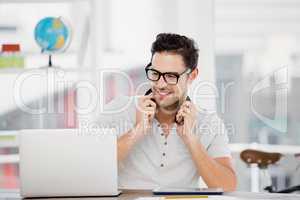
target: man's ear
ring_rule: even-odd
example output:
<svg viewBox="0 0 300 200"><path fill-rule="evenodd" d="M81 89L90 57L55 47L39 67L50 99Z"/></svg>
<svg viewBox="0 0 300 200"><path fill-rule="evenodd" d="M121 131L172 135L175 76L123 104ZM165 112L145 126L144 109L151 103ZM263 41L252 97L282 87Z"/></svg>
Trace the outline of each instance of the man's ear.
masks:
<svg viewBox="0 0 300 200"><path fill-rule="evenodd" d="M196 68L190 73L189 77L189 81L190 83L196 79L198 75L198 68Z"/></svg>

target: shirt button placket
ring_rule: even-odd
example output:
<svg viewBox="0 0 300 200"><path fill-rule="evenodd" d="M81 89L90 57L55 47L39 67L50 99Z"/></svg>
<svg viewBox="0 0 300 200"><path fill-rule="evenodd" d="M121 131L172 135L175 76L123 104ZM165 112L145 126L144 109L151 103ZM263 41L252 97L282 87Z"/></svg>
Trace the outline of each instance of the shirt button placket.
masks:
<svg viewBox="0 0 300 200"><path fill-rule="evenodd" d="M160 167L162 168L165 167L166 163L166 155L167 143L167 139L164 135L164 133L161 133L162 138L163 137L162 141L163 141L161 156L161 163Z"/></svg>

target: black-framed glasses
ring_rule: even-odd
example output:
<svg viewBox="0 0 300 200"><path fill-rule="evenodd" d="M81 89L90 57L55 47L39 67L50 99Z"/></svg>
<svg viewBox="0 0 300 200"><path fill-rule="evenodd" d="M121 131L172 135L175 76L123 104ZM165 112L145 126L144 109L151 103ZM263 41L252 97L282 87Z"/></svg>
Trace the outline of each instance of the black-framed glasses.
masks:
<svg viewBox="0 0 300 200"><path fill-rule="evenodd" d="M187 69L183 72L182 73L172 72L165 72L163 73L159 71L152 68L152 63L149 63L146 67L145 69L147 78L152 81L158 81L160 78L162 76L165 82L168 84L174 85L177 84L180 77L181 76L185 74L189 74L191 71L191 69Z"/></svg>

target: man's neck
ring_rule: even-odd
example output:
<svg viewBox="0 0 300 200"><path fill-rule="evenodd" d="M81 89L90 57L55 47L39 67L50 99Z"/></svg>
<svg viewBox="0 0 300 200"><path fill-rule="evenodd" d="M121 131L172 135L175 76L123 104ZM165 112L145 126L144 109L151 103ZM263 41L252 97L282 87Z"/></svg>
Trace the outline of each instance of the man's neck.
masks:
<svg viewBox="0 0 300 200"><path fill-rule="evenodd" d="M175 117L177 113L180 108L180 107L184 101L185 100L182 100L186 98L185 96L183 99L170 106L168 107L162 108L158 107L158 110L155 117L157 117L156 118L160 124L164 124L165 125L170 126L174 123Z"/></svg>
<svg viewBox="0 0 300 200"><path fill-rule="evenodd" d="M175 119L176 112L168 113L159 109L158 110L158 111L155 117L156 117L156 118L160 124L168 125L168 126L172 124L174 121L174 117Z"/></svg>

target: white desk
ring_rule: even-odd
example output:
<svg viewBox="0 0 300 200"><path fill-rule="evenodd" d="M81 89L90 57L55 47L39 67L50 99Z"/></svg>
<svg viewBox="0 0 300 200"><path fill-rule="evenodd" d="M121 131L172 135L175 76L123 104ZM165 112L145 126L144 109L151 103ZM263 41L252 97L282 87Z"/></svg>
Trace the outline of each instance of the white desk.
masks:
<svg viewBox="0 0 300 200"><path fill-rule="evenodd" d="M233 192L229 193L226 193L222 196L213 196L216 197L211 199L215 199L226 200L226 197L236 197L233 199L240 200L249 200L253 199L266 200L272 199L272 200L276 199L285 200L299 200L300 198L300 194L277 194L261 193L239 192ZM88 200L86 199L109 200L131 200L136 199L140 197L152 197L152 195L151 191L133 190L126 190L118 197L93 197L71 198L51 198L51 200L58 200L83 199ZM18 190L0 190L0 199L4 199L8 200L11 199L16 200L21 199L20 195Z"/></svg>

